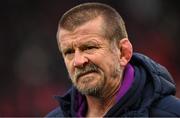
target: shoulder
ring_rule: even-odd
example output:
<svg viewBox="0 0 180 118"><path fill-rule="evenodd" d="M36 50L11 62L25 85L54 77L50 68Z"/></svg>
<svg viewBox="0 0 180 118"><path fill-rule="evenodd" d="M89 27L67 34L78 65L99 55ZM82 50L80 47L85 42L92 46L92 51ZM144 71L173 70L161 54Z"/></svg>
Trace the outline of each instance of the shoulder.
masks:
<svg viewBox="0 0 180 118"><path fill-rule="evenodd" d="M170 95L171 96L167 96L163 98L157 102L156 102L154 106L152 107L150 115L151 114L153 116L158 116L156 117L161 116L167 116L165 117L170 116L168 117L173 116L173 117L177 116L180 116L180 99L174 96Z"/></svg>
<svg viewBox="0 0 180 118"><path fill-rule="evenodd" d="M60 107L58 107L54 109L48 113L45 117L63 117L64 116L62 112Z"/></svg>

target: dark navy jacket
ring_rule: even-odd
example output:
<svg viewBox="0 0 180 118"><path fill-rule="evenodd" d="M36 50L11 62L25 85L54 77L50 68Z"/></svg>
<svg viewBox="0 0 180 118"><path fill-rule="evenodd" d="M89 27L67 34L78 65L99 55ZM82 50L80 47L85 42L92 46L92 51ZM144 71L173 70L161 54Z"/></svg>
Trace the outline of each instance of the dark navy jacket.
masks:
<svg viewBox="0 0 180 118"><path fill-rule="evenodd" d="M152 116L161 117L173 117L180 116L180 100L174 96L175 94L175 85L173 80L171 76L167 70L162 66L149 58L148 57L138 53L134 53L130 62L133 67L134 67L135 73L135 78L133 83L131 87L126 94L122 97L120 101L116 104L106 113L105 117L131 116L140 117L149 117L147 116L154 117ZM48 117L76 117L75 104L74 104L76 99L74 94L78 93L76 89L72 87L63 97L57 97L58 102L59 101L61 105L52 111L46 116Z"/></svg>

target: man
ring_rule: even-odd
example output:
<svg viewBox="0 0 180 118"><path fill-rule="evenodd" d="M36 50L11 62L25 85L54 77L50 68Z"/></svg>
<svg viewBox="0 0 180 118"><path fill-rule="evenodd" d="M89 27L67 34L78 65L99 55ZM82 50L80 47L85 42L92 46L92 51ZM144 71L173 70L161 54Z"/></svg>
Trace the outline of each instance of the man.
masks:
<svg viewBox="0 0 180 118"><path fill-rule="evenodd" d="M175 92L175 86L171 76L166 69L149 58L141 54L133 53L132 46L128 38L123 19L121 17L114 9L107 5L99 3L84 3L73 8L66 12L62 17L59 23L57 37L59 48L62 54L70 77L73 84L73 87L62 97L56 97L60 104L61 105L46 116L51 117L59 116L64 117L107 117L130 116L171 116L180 116L180 100L174 96Z"/></svg>

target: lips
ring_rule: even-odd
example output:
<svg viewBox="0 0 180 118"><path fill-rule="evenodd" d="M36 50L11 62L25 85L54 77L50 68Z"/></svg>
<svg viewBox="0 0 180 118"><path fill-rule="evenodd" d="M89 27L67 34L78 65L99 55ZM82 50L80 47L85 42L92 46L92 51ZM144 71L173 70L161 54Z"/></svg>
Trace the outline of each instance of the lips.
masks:
<svg viewBox="0 0 180 118"><path fill-rule="evenodd" d="M87 71L89 72L82 73L78 75L77 74L77 79L79 79L81 77L90 73L98 73L95 71Z"/></svg>
<svg viewBox="0 0 180 118"><path fill-rule="evenodd" d="M98 66L94 65L96 64L90 63L88 64L83 68L76 68L75 72L74 79L77 80L81 77L87 74L92 73L100 73L100 68L99 70Z"/></svg>

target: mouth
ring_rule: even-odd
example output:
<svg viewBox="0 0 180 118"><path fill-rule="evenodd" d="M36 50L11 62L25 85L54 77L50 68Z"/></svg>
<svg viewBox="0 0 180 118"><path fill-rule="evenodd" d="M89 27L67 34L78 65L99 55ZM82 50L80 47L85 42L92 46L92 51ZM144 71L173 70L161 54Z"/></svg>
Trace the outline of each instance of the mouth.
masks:
<svg viewBox="0 0 180 118"><path fill-rule="evenodd" d="M90 72L83 73L77 76L77 80L78 79L83 76L94 73L98 73L95 71L88 71Z"/></svg>

